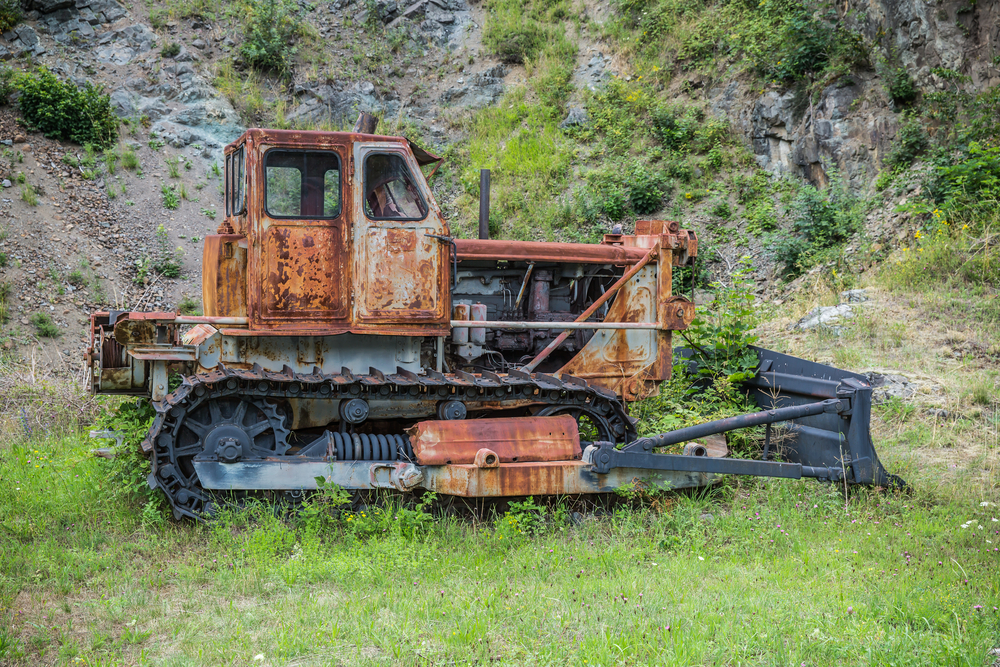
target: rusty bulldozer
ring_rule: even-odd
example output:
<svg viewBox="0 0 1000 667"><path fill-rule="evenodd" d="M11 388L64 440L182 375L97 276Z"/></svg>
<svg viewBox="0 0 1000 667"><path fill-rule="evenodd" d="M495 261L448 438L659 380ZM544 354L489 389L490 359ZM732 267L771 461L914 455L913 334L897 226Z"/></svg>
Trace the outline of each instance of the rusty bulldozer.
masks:
<svg viewBox="0 0 1000 667"><path fill-rule="evenodd" d="M671 293L673 268L692 264L697 254L697 236L669 221L639 220L633 234L607 234L599 244L523 242L487 239L488 180L482 184L480 239L453 238L422 171L435 168L441 160L403 137L377 136L372 124L349 133L250 129L225 149L225 217L216 234L205 238L203 254L203 317L166 312L99 312L92 315L88 368L93 393L148 395L157 413L142 447L152 463L148 483L164 491L176 517L203 518L223 494L265 491L298 495L324 481L349 489L429 490L454 496L479 497L604 493L634 482L673 489L705 485L722 473L888 485L899 482L882 468L869 435L871 387L862 376L757 348L759 367L747 387L762 411L640 439L626 406L657 391L673 370L672 332L687 329L696 314L693 301ZM761 460L736 459L697 442L709 435L767 424L765 451ZM780 462L771 446L771 424L782 428ZM663 454L657 448L688 442L683 454Z"/></svg>

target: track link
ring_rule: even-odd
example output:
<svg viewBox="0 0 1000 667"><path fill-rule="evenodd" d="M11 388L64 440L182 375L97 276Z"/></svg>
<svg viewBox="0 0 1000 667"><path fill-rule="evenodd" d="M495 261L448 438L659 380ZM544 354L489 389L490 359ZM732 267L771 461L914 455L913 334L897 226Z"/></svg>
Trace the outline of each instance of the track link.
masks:
<svg viewBox="0 0 1000 667"><path fill-rule="evenodd" d="M287 447L285 419L265 403L265 399L314 399L337 400L360 398L367 400L420 399L488 401L498 404L524 405L526 401L543 408L545 414L565 413L594 415L617 442L627 443L635 438L635 429L622 404L612 392L590 386L585 381L565 376L560 379L547 374L513 372L503 376L483 372L480 376L462 372L445 374L433 372L420 375L398 369L396 374L385 374L372 368L368 375L353 375L345 369L340 374L323 374L317 367L309 374L294 373L287 365L282 372L269 372L256 365L251 370L220 368L211 372L185 377L181 385L163 400L154 403L156 414L153 424L142 445L153 465L148 480L150 487L162 489L172 505L175 517L201 518L209 508L211 497L201 486L190 462L201 450L190 444L182 447L177 438L185 428L185 420L208 401L244 401L256 406L270 421L270 425L258 424L257 428L266 431L275 455L283 455Z"/></svg>

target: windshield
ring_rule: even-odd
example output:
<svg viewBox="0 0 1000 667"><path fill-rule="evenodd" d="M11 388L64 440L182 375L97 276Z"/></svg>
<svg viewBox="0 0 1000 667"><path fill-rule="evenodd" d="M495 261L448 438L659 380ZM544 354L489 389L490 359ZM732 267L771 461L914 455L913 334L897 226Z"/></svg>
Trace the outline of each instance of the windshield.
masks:
<svg viewBox="0 0 1000 667"><path fill-rule="evenodd" d="M373 219L400 219L419 220L427 215L427 206L420 195L412 175L403 158L397 154L371 154L366 158L364 171L365 193L364 203L366 214Z"/></svg>

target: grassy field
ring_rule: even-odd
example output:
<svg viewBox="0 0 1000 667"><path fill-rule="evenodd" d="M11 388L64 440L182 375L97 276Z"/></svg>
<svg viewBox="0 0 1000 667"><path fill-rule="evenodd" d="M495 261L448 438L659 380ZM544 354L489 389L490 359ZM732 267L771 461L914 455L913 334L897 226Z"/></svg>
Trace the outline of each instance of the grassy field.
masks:
<svg viewBox="0 0 1000 667"><path fill-rule="evenodd" d="M261 506L205 526L173 523L128 498L109 481L109 461L89 456L90 444L77 435L27 441L4 449L0 466L0 614L0 664L310 665L457 664L560 665L985 665L989 649L1000 644L1000 525L995 470L983 471L983 458L949 467L946 478L933 466L922 467L904 442L882 448L886 465L912 482L912 493L897 495L841 488L804 481L735 480L695 494L668 496L574 516L565 503L537 512L523 506L491 521L428 516L392 504L334 518L315 513L280 518ZM892 430L883 413L879 430Z"/></svg>
<svg viewBox="0 0 1000 667"><path fill-rule="evenodd" d="M794 481L732 478L700 492L619 497L599 508L576 501L512 504L508 511L475 519L392 500L343 514L329 511L335 493L314 497L296 514L257 504L204 525L167 521L158 505L124 487L122 472L141 480L142 471L89 454L94 444L71 426L95 410L93 402L31 376L23 378L23 398L7 383L0 405L0 665L457 665L992 665L1000 639L1000 418L996 347L1000 316L991 292L947 281L914 293L899 281L913 268L891 265L861 280L869 299L839 332L791 332L788 326L816 303L833 303L842 284L819 278L786 303L766 307L758 334L772 348L852 369L897 373L910 377L915 393L874 407L872 435L886 468L910 482L906 494Z"/></svg>

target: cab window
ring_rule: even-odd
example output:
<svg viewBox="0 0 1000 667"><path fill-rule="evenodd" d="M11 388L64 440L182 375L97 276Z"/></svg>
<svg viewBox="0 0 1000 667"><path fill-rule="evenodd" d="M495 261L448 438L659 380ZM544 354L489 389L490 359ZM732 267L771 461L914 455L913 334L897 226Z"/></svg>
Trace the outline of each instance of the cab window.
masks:
<svg viewBox="0 0 1000 667"><path fill-rule="evenodd" d="M227 158L227 176L229 197L227 199L227 214L234 216L243 214L245 210L245 149L242 145Z"/></svg>
<svg viewBox="0 0 1000 667"><path fill-rule="evenodd" d="M420 220L427 215L427 205L420 195L411 171L401 155L389 153L374 153L367 156L364 163L364 205L367 216L372 219Z"/></svg>
<svg viewBox="0 0 1000 667"><path fill-rule="evenodd" d="M311 151L272 149L265 154L265 205L268 215L273 218L334 218L339 216L341 205L340 160L337 153L329 151Z"/></svg>

